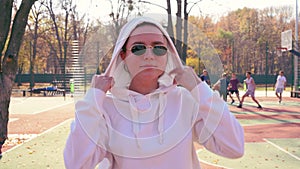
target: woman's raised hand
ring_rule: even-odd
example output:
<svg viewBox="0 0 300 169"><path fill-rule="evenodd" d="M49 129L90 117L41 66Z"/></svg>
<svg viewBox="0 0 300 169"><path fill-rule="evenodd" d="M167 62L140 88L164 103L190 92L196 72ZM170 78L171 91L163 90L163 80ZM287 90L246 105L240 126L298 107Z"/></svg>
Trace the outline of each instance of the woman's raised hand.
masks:
<svg viewBox="0 0 300 169"><path fill-rule="evenodd" d="M182 68L177 68L173 70L169 73L170 75L175 74L175 79L177 84L182 86L189 90L190 91L195 87L201 82L201 80L197 75L193 69L190 67L186 66Z"/></svg>
<svg viewBox="0 0 300 169"><path fill-rule="evenodd" d="M105 76L103 75L94 75L92 79L91 87L94 88L100 89L101 90L106 93L109 89L111 89L114 83L114 81L112 77Z"/></svg>

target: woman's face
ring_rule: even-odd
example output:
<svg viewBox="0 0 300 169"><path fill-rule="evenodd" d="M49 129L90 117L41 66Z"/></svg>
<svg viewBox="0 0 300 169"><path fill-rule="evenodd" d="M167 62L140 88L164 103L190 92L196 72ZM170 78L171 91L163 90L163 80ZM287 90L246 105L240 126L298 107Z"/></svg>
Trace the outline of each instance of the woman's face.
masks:
<svg viewBox="0 0 300 169"><path fill-rule="evenodd" d="M125 57L124 61L128 68L129 73L131 74L132 78L136 76L141 76L144 78L150 78L150 79L159 77L164 71L166 66L167 60L167 41L160 30L156 27L152 25L143 25L136 28L131 34L126 44L126 50Z"/></svg>

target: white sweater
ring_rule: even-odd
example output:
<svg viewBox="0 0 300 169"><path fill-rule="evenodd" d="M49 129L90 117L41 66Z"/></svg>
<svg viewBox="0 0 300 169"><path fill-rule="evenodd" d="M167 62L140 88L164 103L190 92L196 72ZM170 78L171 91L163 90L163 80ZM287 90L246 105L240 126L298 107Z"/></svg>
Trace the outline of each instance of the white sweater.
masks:
<svg viewBox="0 0 300 169"><path fill-rule="evenodd" d="M193 143L195 141L201 144L210 151L219 155L230 158L237 158L242 156L244 152L244 136L243 129L235 118L228 109L227 105L219 96L217 92L213 92L205 83L201 83L190 92L183 88L175 86L159 89L155 92L148 95L141 95L137 93L131 92L128 99L117 99L111 95L107 95L100 90L91 88L84 99L77 102L75 120L71 126L71 132L67 141L64 152L65 166L69 169L87 169L94 168L100 162L99 168L122 169L199 169L200 167ZM132 122L129 118L136 120L137 123Z"/></svg>

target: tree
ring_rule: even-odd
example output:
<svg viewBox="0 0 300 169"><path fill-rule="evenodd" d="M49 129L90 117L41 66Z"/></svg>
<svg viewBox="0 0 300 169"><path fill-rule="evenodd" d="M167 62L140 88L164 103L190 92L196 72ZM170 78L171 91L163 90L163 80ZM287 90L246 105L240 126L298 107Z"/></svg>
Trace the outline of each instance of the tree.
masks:
<svg viewBox="0 0 300 169"><path fill-rule="evenodd" d="M172 13L171 2L170 0L166 0L167 5L166 9L165 7L158 4L152 3L153 2L139 0L138 2L152 5L159 7L165 10L166 10L168 17L167 31L173 43L175 44L175 40L173 28Z"/></svg>
<svg viewBox="0 0 300 169"><path fill-rule="evenodd" d="M134 9L134 2L131 0L126 1L124 0L119 0L116 6L114 6L114 4L112 0L109 0L111 4L111 13L108 15L112 18L113 26L114 33L113 35L114 37L114 41L116 41L120 31L123 25L126 23L128 18L130 14ZM114 8L115 7L118 9L114 10Z"/></svg>
<svg viewBox="0 0 300 169"><path fill-rule="evenodd" d="M179 53L180 56L182 52L182 20L181 16L182 12L181 9L182 11L182 1L180 0L176 0L177 2L177 10L176 17L177 15L176 22L176 41L175 45L178 53Z"/></svg>
<svg viewBox="0 0 300 169"><path fill-rule="evenodd" d="M0 145L3 145L7 137L7 128L9 113L9 107L12 88L16 75L18 67L18 55L20 47L22 43L22 39L24 34L28 18L29 13L32 6L36 0L22 0L19 9L17 9L14 17L12 18L13 7L13 0L2 0L0 4L0 50L1 54L0 71ZM4 57L1 56L4 51ZM13 18L13 22L10 21Z"/></svg>
<svg viewBox="0 0 300 169"><path fill-rule="evenodd" d="M171 11L172 13L170 0L167 0L167 7L166 11L167 9L168 19L167 32L168 32L174 44L175 41L173 27L172 16Z"/></svg>
<svg viewBox="0 0 300 169"><path fill-rule="evenodd" d="M34 80L34 73L33 69L35 65L36 61L37 51L37 45L39 36L38 31L40 22L43 18L40 16L44 13L43 6L44 1L41 0L39 4L38 5L34 4L31 10L32 15L30 16L29 16L33 23L32 25L28 24L28 28L30 31L31 37L33 40L33 44L30 39L30 51L32 51L32 56L30 56L30 74L31 78L30 82L30 86L31 90L35 85Z"/></svg>
<svg viewBox="0 0 300 169"><path fill-rule="evenodd" d="M189 14L194 6L198 3L202 1L203 0L200 0L196 2L194 2L190 8L189 7L189 11L188 8L187 10L188 4L187 0L184 0L184 29L183 38L184 36L182 51L182 58L183 62L186 62L188 46L188 24Z"/></svg>
<svg viewBox="0 0 300 169"><path fill-rule="evenodd" d="M63 44L62 39L64 38L62 38L59 30L59 26L57 21L57 17L53 9L53 2L54 1L50 0L48 2L48 4L46 4L46 8L47 8L51 18L52 19L55 32L56 39L59 53L59 57L56 55L54 56L58 57L58 58L60 65L60 72L64 73L64 70L61 70L64 68L63 55L63 47L66 47L66 42L65 40ZM68 11L65 12L68 14ZM55 49L54 51L56 51ZM67 19L67 16L66 17ZM67 27L67 24L66 25Z"/></svg>
<svg viewBox="0 0 300 169"><path fill-rule="evenodd" d="M232 71L232 66L230 66L231 61L232 51L232 45L233 37L232 32L226 31L225 31L222 29L220 29L217 36L218 36L219 40L223 46L223 49L221 49L222 53L223 54L220 54L221 59L223 62L224 67L225 69L224 71L228 72Z"/></svg>

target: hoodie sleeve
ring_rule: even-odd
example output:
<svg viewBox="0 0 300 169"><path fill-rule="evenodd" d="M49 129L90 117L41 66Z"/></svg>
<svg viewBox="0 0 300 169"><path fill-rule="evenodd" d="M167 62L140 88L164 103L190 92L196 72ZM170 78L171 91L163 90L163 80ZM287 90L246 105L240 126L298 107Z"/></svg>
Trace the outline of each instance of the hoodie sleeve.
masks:
<svg viewBox="0 0 300 169"><path fill-rule="evenodd" d="M106 94L100 90L96 89L90 89L83 100L77 102L75 106L76 109L75 118L71 125L71 130L68 138L66 144L64 151L64 157L65 167L68 169L95 168L95 166L105 158L106 158L110 155L105 149L106 142L108 138L107 132L106 123L100 108L102 102Z"/></svg>
<svg viewBox="0 0 300 169"><path fill-rule="evenodd" d="M206 83L201 83L192 90L192 95L197 101L199 105L199 109L196 121L194 125L194 130L193 130L197 140L196 141L205 146L205 148L214 153L228 158L237 158L241 157L244 153L244 133L243 129L235 117L231 113L228 108L227 104L222 100L217 92L213 92Z"/></svg>

